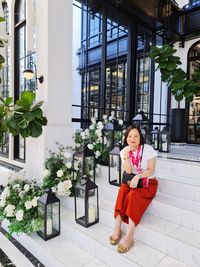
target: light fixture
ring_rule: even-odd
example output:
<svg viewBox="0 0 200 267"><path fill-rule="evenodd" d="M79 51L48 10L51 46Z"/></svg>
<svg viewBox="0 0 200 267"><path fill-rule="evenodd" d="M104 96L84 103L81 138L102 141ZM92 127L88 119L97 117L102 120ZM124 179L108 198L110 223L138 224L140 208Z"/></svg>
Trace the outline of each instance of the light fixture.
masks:
<svg viewBox="0 0 200 267"><path fill-rule="evenodd" d="M31 61L30 61L27 66L27 70L26 68L23 72L23 75L25 79L30 80L34 78L35 75L36 83L36 89L38 89L37 81L38 79L40 83L43 83L44 79L44 76L42 75L39 77L37 77L37 68L35 63Z"/></svg>

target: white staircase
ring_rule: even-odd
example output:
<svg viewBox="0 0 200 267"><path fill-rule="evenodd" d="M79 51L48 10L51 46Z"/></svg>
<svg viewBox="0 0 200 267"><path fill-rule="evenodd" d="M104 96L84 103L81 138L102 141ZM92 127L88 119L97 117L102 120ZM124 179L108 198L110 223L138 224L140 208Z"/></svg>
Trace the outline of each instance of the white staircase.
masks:
<svg viewBox="0 0 200 267"><path fill-rule="evenodd" d="M142 219L135 232L135 245L130 251L124 254L120 254L116 251L116 247L109 244L108 237L112 234L114 223L113 212L118 188L108 184L108 171L107 167L102 167L100 175L96 181L99 187L100 222L88 228L85 228L75 223L74 216L74 199L70 198L62 199L61 219L62 228L61 236L45 242L36 235L27 236L27 235L16 236L19 242L26 247L48 267L55 266L108 266L119 267L124 266L128 267L141 266L151 267L155 266L160 267L200 267L200 163L185 162L176 160L158 159L157 174L159 184L158 193ZM127 227L122 230L125 232Z"/></svg>

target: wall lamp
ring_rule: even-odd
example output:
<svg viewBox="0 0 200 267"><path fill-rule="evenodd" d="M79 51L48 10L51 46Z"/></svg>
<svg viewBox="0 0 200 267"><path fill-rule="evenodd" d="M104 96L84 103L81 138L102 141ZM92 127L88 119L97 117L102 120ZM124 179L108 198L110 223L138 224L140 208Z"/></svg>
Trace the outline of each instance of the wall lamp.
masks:
<svg viewBox="0 0 200 267"><path fill-rule="evenodd" d="M42 75L39 77L37 77L37 68L35 63L31 61L30 61L27 66L27 67L28 68L23 71L23 75L25 79L29 80L33 79L34 75L35 76L36 82L36 89L38 89L37 81L38 79L40 83L43 83L44 79L44 76Z"/></svg>

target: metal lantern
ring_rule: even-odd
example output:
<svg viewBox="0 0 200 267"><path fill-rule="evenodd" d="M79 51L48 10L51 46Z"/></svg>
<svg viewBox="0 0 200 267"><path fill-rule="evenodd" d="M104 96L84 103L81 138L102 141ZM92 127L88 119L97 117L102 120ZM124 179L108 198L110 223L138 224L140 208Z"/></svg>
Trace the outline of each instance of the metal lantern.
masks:
<svg viewBox="0 0 200 267"><path fill-rule="evenodd" d="M141 128L141 127L144 123L148 123L149 121L149 120L146 115L145 115L143 111L139 111L136 115L132 120L133 124L135 124L137 126Z"/></svg>
<svg viewBox="0 0 200 267"><path fill-rule="evenodd" d="M88 178L89 176L91 180L95 182L95 156L93 151L91 150L86 146L81 146L78 151L76 151L73 155L73 164L75 164L75 162L80 162L82 167L80 173L80 177L83 177L85 174Z"/></svg>
<svg viewBox="0 0 200 267"><path fill-rule="evenodd" d="M164 127L162 131L159 134L159 151L162 152L169 152L169 148L170 140L169 132L167 128L168 127Z"/></svg>
<svg viewBox="0 0 200 267"><path fill-rule="evenodd" d="M114 119L104 126L102 133L103 133L103 138L102 142L103 146L107 143L105 142L109 142L109 145L110 149L113 149L115 145L120 144L122 144L123 134L123 129L122 125L119 125L118 121Z"/></svg>
<svg viewBox="0 0 200 267"><path fill-rule="evenodd" d="M121 185L122 173L121 163L120 150L121 147L120 146L116 146L109 154L109 183L113 185L119 186Z"/></svg>
<svg viewBox="0 0 200 267"><path fill-rule="evenodd" d="M75 187L75 219L77 223L85 227L88 227L99 222L99 208L98 191L98 187L94 182L89 179L89 177L85 177L81 179L81 181Z"/></svg>
<svg viewBox="0 0 200 267"><path fill-rule="evenodd" d="M155 150L158 150L159 146L159 132L158 127L155 127L151 132L151 143L150 143Z"/></svg>
<svg viewBox="0 0 200 267"><path fill-rule="evenodd" d="M43 225L40 231L38 231L38 235L44 239L45 241L60 235L60 200L56 196L51 190L52 189L47 189L43 195L38 199L38 217L42 219L43 221Z"/></svg>

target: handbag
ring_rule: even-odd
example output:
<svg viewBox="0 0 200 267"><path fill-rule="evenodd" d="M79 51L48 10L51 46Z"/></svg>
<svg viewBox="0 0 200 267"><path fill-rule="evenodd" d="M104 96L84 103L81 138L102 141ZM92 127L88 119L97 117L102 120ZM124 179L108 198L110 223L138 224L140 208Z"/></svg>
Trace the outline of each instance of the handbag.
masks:
<svg viewBox="0 0 200 267"><path fill-rule="evenodd" d="M136 174L133 173L129 174L125 171L124 170L122 178L122 182L123 184L127 184L127 182L132 180L132 179ZM149 179L146 177L144 178L139 179L137 186L137 188L149 187L148 186Z"/></svg>

